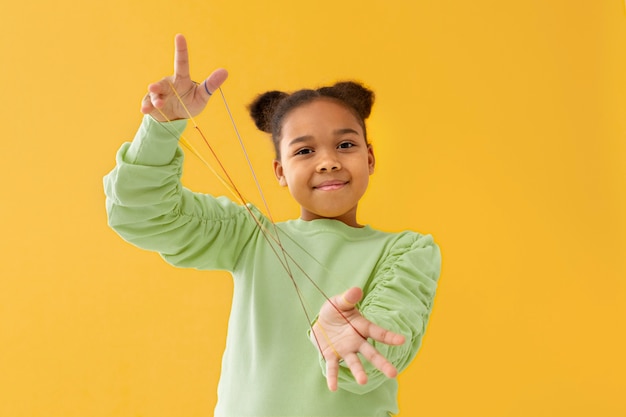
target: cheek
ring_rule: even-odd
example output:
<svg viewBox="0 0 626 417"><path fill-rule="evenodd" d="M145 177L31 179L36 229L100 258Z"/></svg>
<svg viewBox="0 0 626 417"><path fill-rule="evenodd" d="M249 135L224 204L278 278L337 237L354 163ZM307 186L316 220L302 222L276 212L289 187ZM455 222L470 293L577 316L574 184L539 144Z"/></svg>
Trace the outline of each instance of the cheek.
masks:
<svg viewBox="0 0 626 417"><path fill-rule="evenodd" d="M301 170L295 169L291 166L290 169L285 176L286 182L289 186L294 188L301 187L302 187L304 180Z"/></svg>
<svg viewBox="0 0 626 417"><path fill-rule="evenodd" d="M359 161L359 164L358 171L360 175L368 177L373 174L374 170L374 165L373 165L368 157L365 157Z"/></svg>
<svg viewBox="0 0 626 417"><path fill-rule="evenodd" d="M279 178L279 182L281 186L285 186L291 188L297 188L302 181L301 176L297 168L291 165L287 164L288 165L283 165L282 173L282 177Z"/></svg>

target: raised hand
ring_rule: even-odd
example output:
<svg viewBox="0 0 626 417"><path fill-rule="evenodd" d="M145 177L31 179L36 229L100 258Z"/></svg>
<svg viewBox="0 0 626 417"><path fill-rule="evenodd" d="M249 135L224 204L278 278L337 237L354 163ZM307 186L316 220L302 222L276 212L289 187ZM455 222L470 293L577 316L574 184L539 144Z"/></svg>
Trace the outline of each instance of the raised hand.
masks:
<svg viewBox="0 0 626 417"><path fill-rule="evenodd" d="M212 93L219 88L229 75L225 69L218 69L201 82L195 83L190 76L189 61L187 45L184 36L179 34L175 38L174 74L148 86L148 92L142 101L141 112L145 114L149 114L160 122L187 118L198 115L205 107ZM181 99L180 101L172 87L176 90ZM185 111L185 106L189 112Z"/></svg>
<svg viewBox="0 0 626 417"><path fill-rule="evenodd" d="M333 297L322 306L317 320L313 327L314 332L326 362L326 375L328 388L332 391L337 390L340 361L343 361L350 370L358 384L363 384L367 383L367 375L357 353L361 354L379 370L388 377L393 379L397 374L396 368L368 342L368 338L390 345L402 345L405 340L404 336L389 331L371 322L361 315L356 306L363 296L362 290L354 286L342 294Z"/></svg>

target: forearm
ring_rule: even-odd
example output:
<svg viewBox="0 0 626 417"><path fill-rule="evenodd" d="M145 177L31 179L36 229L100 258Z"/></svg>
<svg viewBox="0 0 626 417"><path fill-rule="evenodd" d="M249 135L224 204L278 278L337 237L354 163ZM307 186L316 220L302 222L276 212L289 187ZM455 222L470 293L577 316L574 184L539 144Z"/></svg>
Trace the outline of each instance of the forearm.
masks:
<svg viewBox="0 0 626 417"><path fill-rule="evenodd" d="M106 197L106 205L109 225L128 241L144 248L154 250L161 250L143 241L140 237L154 235L150 228L159 226L159 219L164 220L168 213L172 213L180 203L181 197L180 175L183 157L178 144L178 136L186 124L184 120L162 125L146 115L132 142L123 144L116 156L116 166L104 179L104 186Z"/></svg>
<svg viewBox="0 0 626 417"><path fill-rule="evenodd" d="M209 195L193 193L182 186L180 179L182 172L183 154L178 144L178 136L186 125L185 121L162 124L146 116L133 141L124 144L118 152L116 166L104 179L107 212L109 225L125 240L143 249L159 252L170 262L179 266L213 269L230 269L236 248L214 243L225 241L237 241L231 238L237 233L247 233L240 218L245 210L224 197L216 198Z"/></svg>
<svg viewBox="0 0 626 417"><path fill-rule="evenodd" d="M431 236L404 235L382 264L365 290L366 295L358 307L365 318L388 331L403 335L406 342L397 346L371 341L373 346L400 372L408 366L419 351L431 313L440 272L441 258L438 246L433 241ZM388 378L368 362L364 360L364 368L368 375L368 384L362 386L356 385L348 369L342 369L339 376L340 387L356 393L364 393L385 382Z"/></svg>

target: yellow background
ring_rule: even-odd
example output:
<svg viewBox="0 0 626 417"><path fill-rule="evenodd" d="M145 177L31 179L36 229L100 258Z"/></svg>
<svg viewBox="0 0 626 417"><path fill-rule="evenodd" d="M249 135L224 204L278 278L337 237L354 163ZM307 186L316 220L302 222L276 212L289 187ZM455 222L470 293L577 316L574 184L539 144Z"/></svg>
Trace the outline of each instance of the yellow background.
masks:
<svg viewBox="0 0 626 417"><path fill-rule="evenodd" d="M211 416L232 286L227 275L171 268L157 256L127 245L106 226L101 177L112 168L117 147L132 136L140 120L139 103L148 83L172 72L173 36L180 31L189 38L193 77L200 80L218 65L231 71L224 91L277 219L297 216L297 209L271 176L271 146L249 121L244 108L256 93L267 90L311 87L345 78L361 79L376 90L378 98L369 127L379 162L361 209L360 221L388 231L410 228L434 234L444 253L443 275L431 324L418 358L401 377L401 416L626 416L626 327L626 19L623 1L499 0L329 1L164 1L160 0L58 1L4 1L0 15L1 65L0 69L2 201L0 205L0 417L132 417ZM248 196L258 201L222 103L217 96L199 121ZM198 191L223 191L206 168L189 156L184 180Z"/></svg>

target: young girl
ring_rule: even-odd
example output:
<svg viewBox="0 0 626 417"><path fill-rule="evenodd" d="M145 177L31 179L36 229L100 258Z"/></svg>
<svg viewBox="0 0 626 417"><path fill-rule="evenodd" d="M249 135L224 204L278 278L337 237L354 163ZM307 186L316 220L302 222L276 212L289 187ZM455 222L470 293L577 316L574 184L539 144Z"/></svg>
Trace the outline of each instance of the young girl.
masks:
<svg viewBox="0 0 626 417"><path fill-rule="evenodd" d="M118 153L116 167L105 178L109 224L126 240L144 249L158 251L165 260L177 266L231 271L235 283L215 416L387 416L398 412L396 374L409 364L418 351L431 310L440 269L440 253L431 236L411 232L385 233L357 223L357 205L366 189L375 164L374 152L367 140L365 121L373 103L373 93L359 84L347 82L314 90L302 90L294 93L270 92L260 95L250 106L250 112L258 128L271 134L277 154L273 166L279 185L286 186L301 207L300 218L272 225L253 205L242 206L228 199L190 192L180 184L183 154L177 142L189 116L201 113L211 96L227 78L226 70L216 70L199 85L190 79L186 41L180 34L175 41L175 75L150 85L141 107L145 117L133 141L122 146ZM302 312L304 306L318 313L310 321Z"/></svg>

